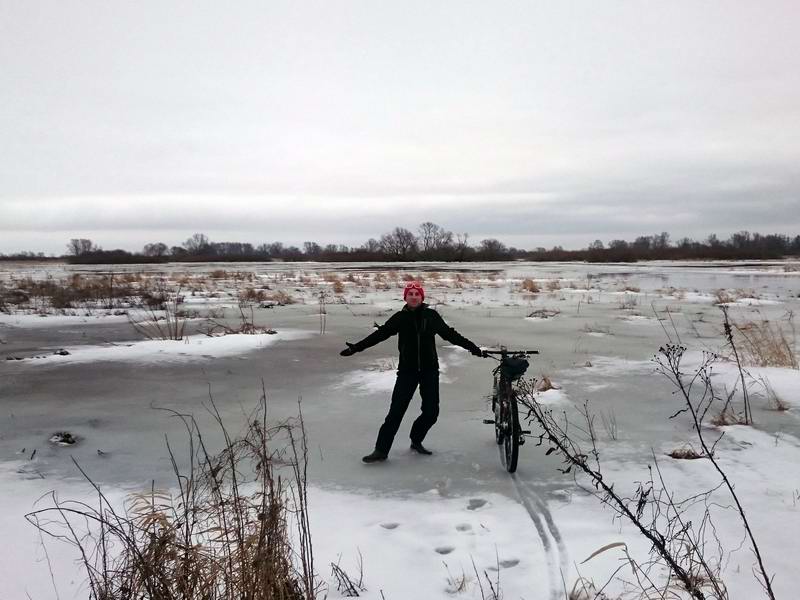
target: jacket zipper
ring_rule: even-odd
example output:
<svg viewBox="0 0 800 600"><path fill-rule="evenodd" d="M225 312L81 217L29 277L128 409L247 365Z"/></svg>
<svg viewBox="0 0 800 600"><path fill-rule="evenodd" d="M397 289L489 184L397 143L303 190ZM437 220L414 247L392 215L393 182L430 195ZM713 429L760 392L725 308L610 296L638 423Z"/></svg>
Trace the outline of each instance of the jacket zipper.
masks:
<svg viewBox="0 0 800 600"><path fill-rule="evenodd" d="M416 315L413 315L416 334L417 340L417 352L418 372L421 372L421 367L420 348L421 342L419 328L417 322Z"/></svg>

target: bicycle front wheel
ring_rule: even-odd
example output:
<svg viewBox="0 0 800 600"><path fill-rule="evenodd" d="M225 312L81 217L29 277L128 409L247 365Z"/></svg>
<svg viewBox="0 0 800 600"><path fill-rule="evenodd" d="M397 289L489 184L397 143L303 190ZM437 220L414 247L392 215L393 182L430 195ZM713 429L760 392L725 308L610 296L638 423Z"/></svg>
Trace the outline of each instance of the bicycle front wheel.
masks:
<svg viewBox="0 0 800 600"><path fill-rule="evenodd" d="M504 451L504 459L506 470L510 473L514 473L517 467L519 451L520 429L517 400L513 391L509 396L506 403L506 409L503 411L505 420L504 429L506 433L503 439Z"/></svg>

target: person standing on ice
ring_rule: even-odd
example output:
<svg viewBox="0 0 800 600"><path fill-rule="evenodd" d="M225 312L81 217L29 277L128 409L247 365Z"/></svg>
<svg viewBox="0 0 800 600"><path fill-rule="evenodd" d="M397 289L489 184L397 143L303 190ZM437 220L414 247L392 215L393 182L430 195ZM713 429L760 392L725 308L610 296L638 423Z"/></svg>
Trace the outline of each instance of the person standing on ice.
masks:
<svg viewBox="0 0 800 600"><path fill-rule="evenodd" d="M404 287L403 296L406 303L403 309L392 315L387 322L361 341L354 344L346 342L347 348L341 352L341 356L350 356L386 340L394 335L398 335L399 362L397 377L391 399L390 409L379 431L374 451L361 459L367 464L386 460L396 434L415 391L419 387L422 402L420 415L413 423L410 434L411 449L423 455L433 454L421 444L429 430L437 420L439 412L439 369L435 340L437 334L447 341L466 349L476 356L483 356L482 349L447 325L439 313L424 303L425 291L419 282L410 282Z"/></svg>

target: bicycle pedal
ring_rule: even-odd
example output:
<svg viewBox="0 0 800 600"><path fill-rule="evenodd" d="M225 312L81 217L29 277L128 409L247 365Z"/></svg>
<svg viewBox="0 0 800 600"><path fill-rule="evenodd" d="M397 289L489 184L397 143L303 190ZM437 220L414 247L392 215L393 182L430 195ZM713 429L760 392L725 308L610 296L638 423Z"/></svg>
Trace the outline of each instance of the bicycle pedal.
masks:
<svg viewBox="0 0 800 600"><path fill-rule="evenodd" d="M495 420L493 419L483 419L483 423L486 424L495 424Z"/></svg>

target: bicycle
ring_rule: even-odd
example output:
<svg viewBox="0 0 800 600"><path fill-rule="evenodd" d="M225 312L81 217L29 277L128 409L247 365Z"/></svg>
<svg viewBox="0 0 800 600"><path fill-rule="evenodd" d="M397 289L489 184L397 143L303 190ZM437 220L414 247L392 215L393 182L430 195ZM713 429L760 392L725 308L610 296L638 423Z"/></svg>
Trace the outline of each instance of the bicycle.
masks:
<svg viewBox="0 0 800 600"><path fill-rule="evenodd" d="M487 424L494 424L496 443L504 446L501 456L503 464L509 473L514 473L517 467L519 451L519 446L524 444L524 436L531 431L522 430L519 421L518 404L513 382L520 378L527 370L529 363L526 357L540 353L536 350L509 350L501 347L501 350L483 350L483 356L495 358L491 355L500 355L499 364L493 371L493 377L492 410L495 418L483 420Z"/></svg>

